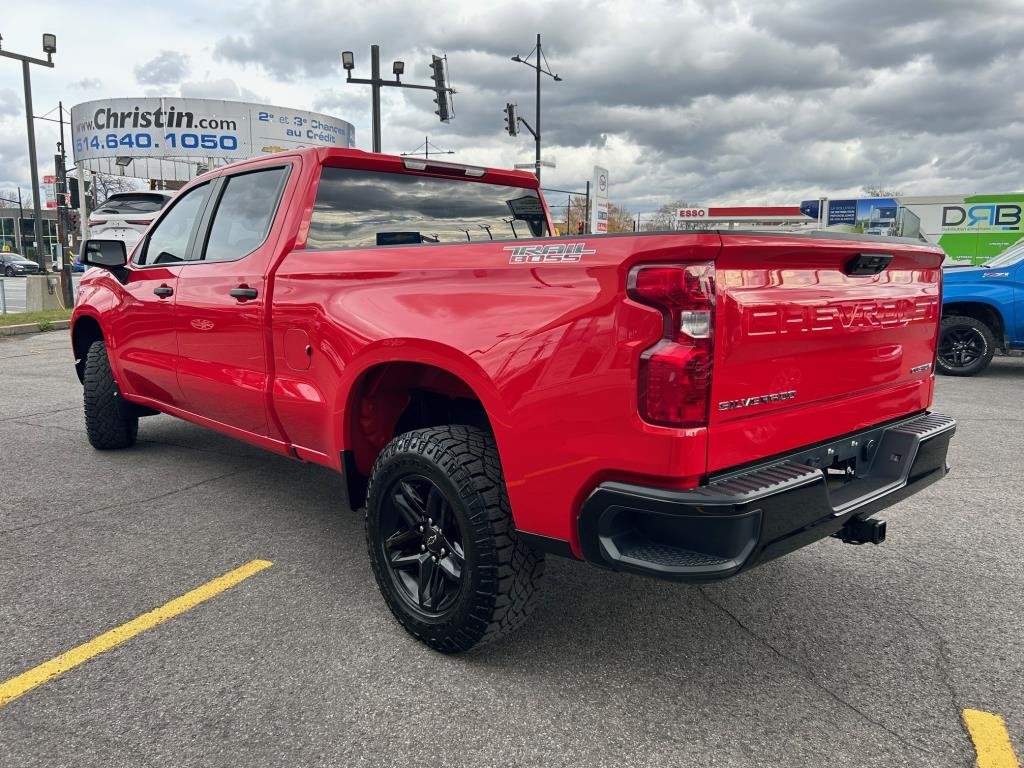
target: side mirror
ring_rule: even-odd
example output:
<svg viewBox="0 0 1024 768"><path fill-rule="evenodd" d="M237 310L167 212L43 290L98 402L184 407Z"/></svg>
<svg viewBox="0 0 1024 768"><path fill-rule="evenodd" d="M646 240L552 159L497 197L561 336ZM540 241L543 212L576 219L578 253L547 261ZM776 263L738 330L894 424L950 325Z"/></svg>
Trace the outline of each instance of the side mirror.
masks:
<svg viewBox="0 0 1024 768"><path fill-rule="evenodd" d="M126 267L127 261L127 253L124 241L109 239L90 239L83 242L80 253L80 260L82 264L89 266L96 266L107 269L114 269Z"/></svg>

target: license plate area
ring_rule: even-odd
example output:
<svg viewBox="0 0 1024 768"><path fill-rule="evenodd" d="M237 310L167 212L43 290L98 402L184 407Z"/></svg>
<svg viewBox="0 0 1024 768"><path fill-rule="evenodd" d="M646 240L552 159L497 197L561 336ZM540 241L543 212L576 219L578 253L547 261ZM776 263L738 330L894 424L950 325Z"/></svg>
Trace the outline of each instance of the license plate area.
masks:
<svg viewBox="0 0 1024 768"><path fill-rule="evenodd" d="M904 483L908 467L913 462L919 443L917 436L899 429L900 425L888 424L815 446L785 457L789 461L821 471L824 479L833 516L841 516Z"/></svg>

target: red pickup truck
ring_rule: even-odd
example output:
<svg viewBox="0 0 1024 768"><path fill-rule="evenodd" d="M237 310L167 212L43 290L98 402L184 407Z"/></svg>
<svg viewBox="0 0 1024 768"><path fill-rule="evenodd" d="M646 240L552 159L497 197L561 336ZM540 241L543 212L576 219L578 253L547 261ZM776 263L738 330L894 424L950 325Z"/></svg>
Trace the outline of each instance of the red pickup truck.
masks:
<svg viewBox="0 0 1024 768"><path fill-rule="evenodd" d="M943 476L954 420L931 412L943 252L918 242L845 235L719 232L556 237L536 178L525 173L332 149L308 149L234 164L193 180L161 213L128 257L123 241L89 240L82 247L85 274L72 320L72 341L90 443L100 450L132 446L140 417L162 411L300 461L322 464L343 473L351 508L365 507L366 540L377 583L393 614L413 635L442 652L461 651L519 625L534 602L546 552L587 561L601 567L687 581L723 579L829 535L854 543L881 542L886 524L870 516Z"/></svg>

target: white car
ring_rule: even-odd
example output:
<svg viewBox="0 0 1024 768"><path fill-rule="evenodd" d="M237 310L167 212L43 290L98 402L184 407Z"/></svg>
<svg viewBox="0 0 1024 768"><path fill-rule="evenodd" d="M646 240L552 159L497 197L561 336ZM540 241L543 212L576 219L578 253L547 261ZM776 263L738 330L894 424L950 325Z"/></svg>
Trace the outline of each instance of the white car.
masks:
<svg viewBox="0 0 1024 768"><path fill-rule="evenodd" d="M134 191L111 194L102 205L92 212L89 218L90 237L100 239L123 239L129 252L138 241L150 223L173 196L173 191Z"/></svg>

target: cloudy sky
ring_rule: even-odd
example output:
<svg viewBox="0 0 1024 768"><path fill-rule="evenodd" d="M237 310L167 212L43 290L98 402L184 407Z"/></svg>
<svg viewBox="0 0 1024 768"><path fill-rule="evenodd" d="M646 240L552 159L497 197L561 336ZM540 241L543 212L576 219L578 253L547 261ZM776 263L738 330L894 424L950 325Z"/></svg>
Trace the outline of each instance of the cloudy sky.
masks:
<svg viewBox="0 0 1024 768"><path fill-rule="evenodd" d="M640 212L678 198L701 204L784 204L824 195L856 194L864 184L880 184L912 194L1021 192L1024 184L1024 0L713 0L618 2L531 2L289 0L151 3L10 2L0 17L4 49L36 55L43 31L58 35L57 67L32 71L36 114L95 98L152 95L232 98L321 111L354 123L359 148L369 149L369 89L345 84L338 53L346 48L356 52L357 76L368 76L370 43L380 43L385 72L393 59L404 59L409 82L427 82L430 53L447 53L455 95L456 118L447 126L437 122L430 93L395 89L383 91L384 152L413 151L428 133L433 146L455 150L452 161L502 166L533 160L530 136L509 137L503 131L503 105L516 100L528 121L533 119L533 74L509 56L529 53L541 31L549 64L564 82L543 84L544 155L558 164L544 175L545 186L580 189L596 163L610 168L612 199ZM0 58L0 196L29 183L20 68L15 61ZM36 123L42 173L50 172L57 132L51 123Z"/></svg>

